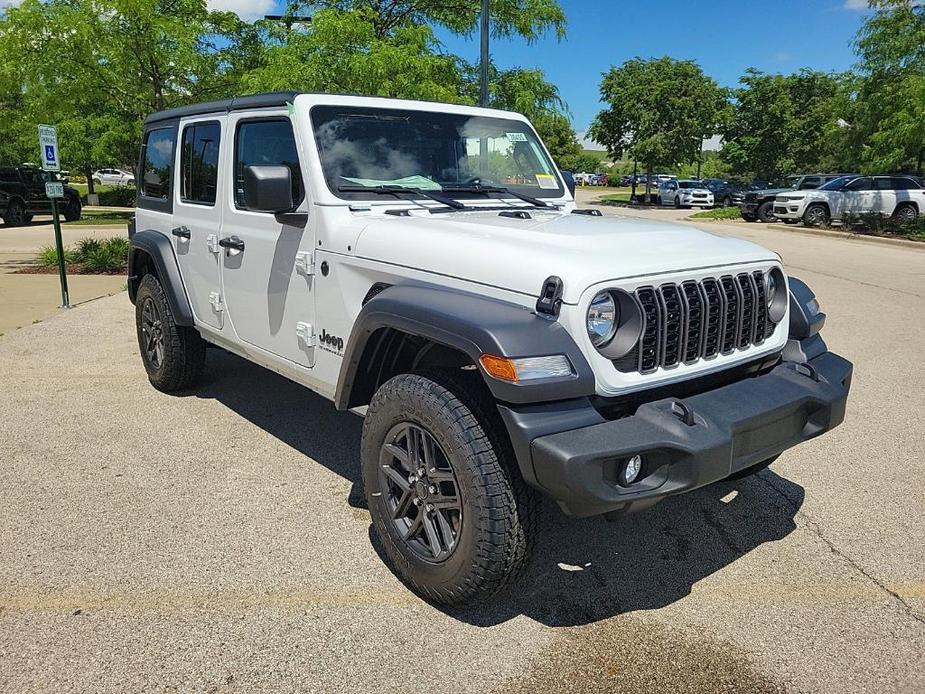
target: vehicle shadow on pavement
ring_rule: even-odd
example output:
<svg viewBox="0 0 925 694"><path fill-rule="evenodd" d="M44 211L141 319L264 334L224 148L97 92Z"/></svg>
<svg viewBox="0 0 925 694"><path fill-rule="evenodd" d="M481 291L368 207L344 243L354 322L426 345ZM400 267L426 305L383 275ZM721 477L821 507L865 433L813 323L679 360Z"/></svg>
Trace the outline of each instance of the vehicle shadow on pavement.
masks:
<svg viewBox="0 0 925 694"><path fill-rule="evenodd" d="M363 420L355 414L339 411L327 400L306 388L268 370L219 349L209 349L204 383L195 392L195 396L216 400L281 441L352 483L348 503L352 506L365 508L359 464L359 446Z"/></svg>
<svg viewBox="0 0 925 694"><path fill-rule="evenodd" d="M552 502L545 504L544 518L533 561L516 587L481 607L447 612L458 619L479 626L495 625L522 614L548 626L572 626L586 624L629 612L662 608L690 594L694 584L730 564L765 543L783 539L796 528L794 518L804 500L804 489L767 469L756 476L733 482L720 482L684 495L669 498L648 510L621 517L611 523L602 518L576 519L564 516Z"/></svg>
<svg viewBox="0 0 925 694"><path fill-rule="evenodd" d="M796 529L794 518L804 500L804 488L768 470L741 481L717 483L690 493L666 499L651 509L609 522L601 518L577 519L564 516L552 501L545 501L534 559L516 585L485 605L463 610L444 610L448 615L472 625L492 626L522 614L548 626L572 626L590 623L628 612L661 608L689 595L693 585L765 543L780 540ZM348 504L365 508L358 453L363 420L350 413L336 411L329 401L297 384L221 350L209 350L206 382L194 392L197 397L214 399L278 439L352 483ZM370 525L370 537L377 553L384 556Z"/></svg>

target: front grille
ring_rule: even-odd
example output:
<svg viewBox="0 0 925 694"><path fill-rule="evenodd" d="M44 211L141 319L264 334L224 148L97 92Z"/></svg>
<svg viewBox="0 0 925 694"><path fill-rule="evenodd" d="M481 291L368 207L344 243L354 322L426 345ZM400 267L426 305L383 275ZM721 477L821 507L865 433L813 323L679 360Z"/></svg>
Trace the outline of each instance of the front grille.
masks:
<svg viewBox="0 0 925 694"><path fill-rule="evenodd" d="M652 373L659 368L672 368L682 364L692 364L703 359L710 359L761 344L773 333L774 325L769 321L765 298L765 274L759 271L699 280L640 287L632 293L643 313L643 329L639 344L627 355L612 362L620 372Z"/></svg>

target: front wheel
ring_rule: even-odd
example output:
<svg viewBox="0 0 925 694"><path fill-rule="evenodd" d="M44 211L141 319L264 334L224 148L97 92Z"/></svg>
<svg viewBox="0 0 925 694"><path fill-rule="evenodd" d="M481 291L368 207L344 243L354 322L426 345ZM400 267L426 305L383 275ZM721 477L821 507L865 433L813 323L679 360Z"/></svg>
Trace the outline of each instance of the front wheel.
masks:
<svg viewBox="0 0 925 694"><path fill-rule="evenodd" d="M760 221L766 223L771 223L776 221L777 219L773 211L773 201L766 201L760 205L757 211L757 216Z"/></svg>
<svg viewBox="0 0 925 694"><path fill-rule="evenodd" d="M362 472L372 522L393 571L409 588L427 600L449 606L459 606L490 597L510 583L527 563L535 530L538 507L536 496L510 464L511 456L496 413L481 405L478 383L467 384L449 375L402 374L389 380L375 393L364 420L361 448Z"/></svg>
<svg viewBox="0 0 925 694"><path fill-rule="evenodd" d="M731 207L733 204L732 198L728 196L727 196L723 198L722 202L722 206L725 207Z"/></svg>
<svg viewBox="0 0 925 694"><path fill-rule="evenodd" d="M828 208L824 204L818 203L814 203L809 206L804 213L802 218L805 225L810 227L821 226L827 226L830 221L830 216Z"/></svg>
<svg viewBox="0 0 925 694"><path fill-rule="evenodd" d="M147 274L141 281L136 296L136 330L141 357L150 382L155 388L164 392L171 392L188 388L196 382L203 372L206 348L205 342L193 327L177 326L162 288L155 275Z"/></svg>
<svg viewBox="0 0 925 694"><path fill-rule="evenodd" d="M14 227L25 225L25 208L23 204L16 200L12 200L9 204L6 211L3 215L4 222L7 226Z"/></svg>

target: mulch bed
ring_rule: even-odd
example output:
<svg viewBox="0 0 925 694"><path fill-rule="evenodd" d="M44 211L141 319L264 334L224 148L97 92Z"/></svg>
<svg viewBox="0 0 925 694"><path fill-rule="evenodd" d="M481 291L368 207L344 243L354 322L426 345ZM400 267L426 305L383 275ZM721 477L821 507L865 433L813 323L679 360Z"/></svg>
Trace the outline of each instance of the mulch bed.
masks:
<svg viewBox="0 0 925 694"><path fill-rule="evenodd" d="M66 270L67 274L80 275L123 275L127 274L127 268L123 267L119 269L108 271L90 271L83 263L66 263ZM58 274L58 266L56 264L50 266L30 265L17 270L14 274Z"/></svg>

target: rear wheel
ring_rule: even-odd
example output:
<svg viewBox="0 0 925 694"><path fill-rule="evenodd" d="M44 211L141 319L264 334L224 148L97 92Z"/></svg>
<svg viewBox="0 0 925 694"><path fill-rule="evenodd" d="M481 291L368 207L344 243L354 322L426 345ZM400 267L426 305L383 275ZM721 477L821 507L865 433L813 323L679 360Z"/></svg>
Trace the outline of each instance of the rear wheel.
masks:
<svg viewBox="0 0 925 694"><path fill-rule="evenodd" d="M79 197L72 195L67 198L67 203L64 208L63 214L66 221L69 222L77 221L81 218L82 210L82 206Z"/></svg>
<svg viewBox="0 0 925 694"><path fill-rule="evenodd" d="M477 384L467 384L446 374L403 374L390 379L375 393L364 420L361 450L363 478L372 521L392 569L407 586L424 598L443 605L458 606L489 597L510 583L526 564L535 531L538 507L537 498L510 464L511 456L498 416L482 405Z"/></svg>
<svg viewBox="0 0 925 694"><path fill-rule="evenodd" d="M757 211L757 216L760 221L766 223L772 223L777 219L773 212L773 201L766 201L760 205Z"/></svg>
<svg viewBox="0 0 925 694"><path fill-rule="evenodd" d="M894 210L892 217L901 224L906 224L913 223L918 216L918 210L913 204L909 203L901 204Z"/></svg>
<svg viewBox="0 0 925 694"><path fill-rule="evenodd" d="M23 204L17 200L11 200L3 217L4 223L8 226L14 227L21 226L25 223L25 209Z"/></svg>
<svg viewBox="0 0 925 694"><path fill-rule="evenodd" d="M830 214L827 206L821 203L813 203L805 211L802 218L805 226L827 226L830 221Z"/></svg>
<svg viewBox="0 0 925 694"><path fill-rule="evenodd" d="M162 287L154 275L148 273L141 281L136 297L136 329L139 348L144 366L152 386L164 392L171 392L188 388L198 380L204 369L206 343L194 328L176 324Z"/></svg>

